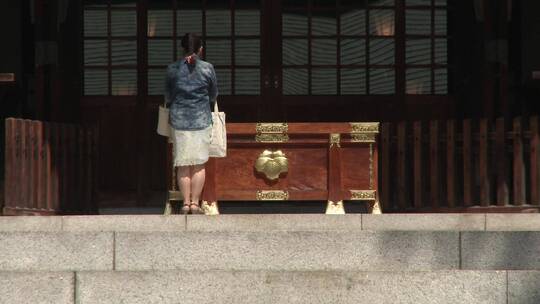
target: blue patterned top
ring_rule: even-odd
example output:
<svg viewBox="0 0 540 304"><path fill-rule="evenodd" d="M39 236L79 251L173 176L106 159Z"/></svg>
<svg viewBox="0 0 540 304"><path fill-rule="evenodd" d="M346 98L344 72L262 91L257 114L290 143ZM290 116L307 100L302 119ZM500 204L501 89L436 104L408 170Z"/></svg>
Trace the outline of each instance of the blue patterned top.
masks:
<svg viewBox="0 0 540 304"><path fill-rule="evenodd" d="M214 102L218 94L216 74L213 65L196 57L196 64L190 64L183 58L173 63L168 66L165 87L165 101L170 110L169 122L174 129L179 130L201 130L206 128L212 124L210 101Z"/></svg>

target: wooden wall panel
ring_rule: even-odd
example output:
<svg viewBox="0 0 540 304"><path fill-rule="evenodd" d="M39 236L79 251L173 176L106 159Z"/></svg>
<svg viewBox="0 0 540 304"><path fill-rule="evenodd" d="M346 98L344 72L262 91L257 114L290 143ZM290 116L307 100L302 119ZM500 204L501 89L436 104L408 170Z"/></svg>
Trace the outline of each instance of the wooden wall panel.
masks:
<svg viewBox="0 0 540 304"><path fill-rule="evenodd" d="M343 189L370 190L370 175L365 173L370 167L370 153L369 146L353 148L348 148L342 145L341 154L341 165L342 187ZM372 175L371 179L375 179L376 177L372 171ZM374 162L373 155L371 161Z"/></svg>
<svg viewBox="0 0 540 304"><path fill-rule="evenodd" d="M95 213L95 195L88 197L87 202L82 199L81 193L95 193L96 181L84 182L83 177L80 173L85 172L85 167L94 167L97 159L92 157L97 143L91 145L88 141L91 129L79 126L28 120L9 118L6 121L7 128L6 145L9 149L5 161L7 170L6 175L10 179L6 186L6 200L2 210L5 215L35 215Z"/></svg>
<svg viewBox="0 0 540 304"><path fill-rule="evenodd" d="M327 174L328 158L326 150L322 149L282 148L273 146L271 150L280 150L284 153L288 160L289 168L289 172L282 174L278 180L274 182L270 182L259 173L257 173L254 167L256 161L259 156L265 149L264 147L256 148L229 148L226 162L217 161L216 176L229 176L232 178L226 183L217 183L216 189L218 193L225 190L236 190L245 189L256 190L271 189L280 190L284 189L299 190L327 190ZM309 166L299 165L309 162Z"/></svg>

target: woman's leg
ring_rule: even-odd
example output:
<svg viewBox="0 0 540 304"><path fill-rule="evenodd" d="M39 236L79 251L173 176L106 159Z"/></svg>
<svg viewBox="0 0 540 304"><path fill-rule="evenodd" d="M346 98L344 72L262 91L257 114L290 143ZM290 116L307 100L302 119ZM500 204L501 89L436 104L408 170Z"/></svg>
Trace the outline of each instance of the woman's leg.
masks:
<svg viewBox="0 0 540 304"><path fill-rule="evenodd" d="M195 165L191 167L191 186L192 198L192 202L198 204L205 181L205 165L203 164L201 165Z"/></svg>
<svg viewBox="0 0 540 304"><path fill-rule="evenodd" d="M180 189L183 196L183 204L185 205L189 205L191 200L190 198L191 192L191 185L192 183L190 173L190 167L188 166L180 166L178 167L177 168L177 178L179 186Z"/></svg>

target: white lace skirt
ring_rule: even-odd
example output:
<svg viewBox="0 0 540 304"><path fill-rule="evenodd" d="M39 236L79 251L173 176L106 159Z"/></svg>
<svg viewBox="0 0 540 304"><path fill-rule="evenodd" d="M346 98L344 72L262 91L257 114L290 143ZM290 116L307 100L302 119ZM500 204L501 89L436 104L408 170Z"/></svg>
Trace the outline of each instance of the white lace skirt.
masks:
<svg viewBox="0 0 540 304"><path fill-rule="evenodd" d="M209 146L211 138L211 133L212 127L211 125L207 128L202 130L188 131L177 130L173 129L171 135L173 143L174 166L184 166L204 164L208 161L209 155Z"/></svg>

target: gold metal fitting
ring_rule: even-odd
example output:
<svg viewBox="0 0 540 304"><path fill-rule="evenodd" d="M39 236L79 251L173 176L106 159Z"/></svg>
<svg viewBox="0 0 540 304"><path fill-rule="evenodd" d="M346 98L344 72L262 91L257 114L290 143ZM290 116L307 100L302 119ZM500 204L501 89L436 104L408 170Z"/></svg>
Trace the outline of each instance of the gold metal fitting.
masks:
<svg viewBox="0 0 540 304"><path fill-rule="evenodd" d="M364 123L356 122L352 122L350 123L351 127L351 133L379 133L379 123L377 122L362 122Z"/></svg>
<svg viewBox="0 0 540 304"><path fill-rule="evenodd" d="M257 191L256 198L258 200L288 200L289 198L289 194L287 191L275 190L259 190L261 191Z"/></svg>
<svg viewBox="0 0 540 304"><path fill-rule="evenodd" d="M327 203L326 214L345 214L344 206L342 201L332 202L334 201L328 201Z"/></svg>
<svg viewBox="0 0 540 304"><path fill-rule="evenodd" d="M350 190L351 194L351 200L376 200L376 190Z"/></svg>
<svg viewBox="0 0 540 304"><path fill-rule="evenodd" d="M257 123L256 128L256 132L259 133L287 133L288 131L288 124L286 123Z"/></svg>
<svg viewBox="0 0 540 304"><path fill-rule="evenodd" d="M374 143L376 142L376 133L352 133L351 136L351 141L354 142Z"/></svg>
<svg viewBox="0 0 540 304"><path fill-rule="evenodd" d="M271 143L281 143L289 141L289 136L287 135L288 129L288 123L257 123L256 128L257 133L255 137L256 142Z"/></svg>
<svg viewBox="0 0 540 304"><path fill-rule="evenodd" d="M339 133L333 133L329 135L330 143L330 147L333 147L335 145L338 147L340 147L340 137L341 137Z"/></svg>
<svg viewBox="0 0 540 304"><path fill-rule="evenodd" d="M259 156L255 163L255 169L259 172L264 174L266 178L270 180L274 180L278 179L280 174L283 173L288 172L288 161L284 153L280 150L273 152L269 150L264 150Z"/></svg>

